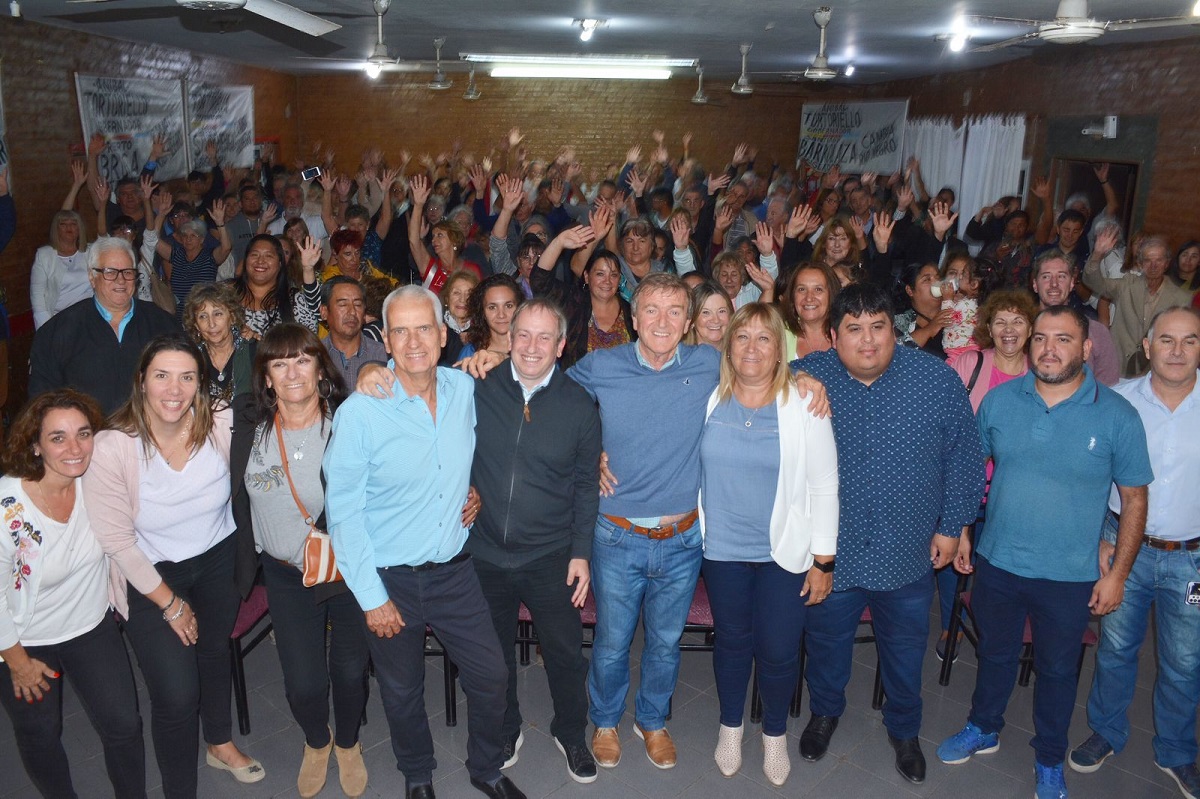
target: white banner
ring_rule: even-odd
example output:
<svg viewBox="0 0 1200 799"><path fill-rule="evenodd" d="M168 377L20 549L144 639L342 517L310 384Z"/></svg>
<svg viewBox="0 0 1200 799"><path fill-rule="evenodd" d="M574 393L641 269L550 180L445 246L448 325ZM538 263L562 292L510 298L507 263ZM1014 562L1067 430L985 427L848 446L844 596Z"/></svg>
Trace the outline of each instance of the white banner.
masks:
<svg viewBox="0 0 1200 799"><path fill-rule="evenodd" d="M219 162L226 167L252 167L254 162L254 107L253 88L249 86L220 86L188 83L187 98L192 168L206 170L212 168L204 149L210 140L216 143Z"/></svg>
<svg viewBox="0 0 1200 799"><path fill-rule="evenodd" d="M108 144L99 159L100 170L111 186L123 177L137 178L149 155L154 137L159 134L166 137L166 154L160 159L156 176L159 181L187 176L188 167L187 153L185 149L183 96L180 82L176 80L150 80L89 76L76 74L76 82L85 147L95 133L104 134Z"/></svg>
<svg viewBox="0 0 1200 799"><path fill-rule="evenodd" d="M797 163L806 161L819 171L827 171L836 164L845 173L875 172L886 176L901 169L908 100L851 102L804 103Z"/></svg>

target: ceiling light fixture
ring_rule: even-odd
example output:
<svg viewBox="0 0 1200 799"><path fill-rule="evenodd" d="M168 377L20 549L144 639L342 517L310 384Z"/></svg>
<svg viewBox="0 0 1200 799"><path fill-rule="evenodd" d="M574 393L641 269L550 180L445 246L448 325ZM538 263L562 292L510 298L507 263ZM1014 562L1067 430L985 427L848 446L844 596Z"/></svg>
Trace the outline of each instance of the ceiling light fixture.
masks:
<svg viewBox="0 0 1200 799"><path fill-rule="evenodd" d="M1200 0L1198 0L1193 8L1192 13L1193 16L1200 16Z"/></svg>
<svg viewBox="0 0 1200 799"><path fill-rule="evenodd" d="M497 65L490 70L490 76L497 78L552 78L587 79L667 80L671 77L671 70L663 68L591 65L510 64L512 65Z"/></svg>
<svg viewBox="0 0 1200 799"><path fill-rule="evenodd" d="M607 19L582 18L573 20L573 25L577 25L581 28L580 41L587 42L591 40L596 29L607 26Z"/></svg>
<svg viewBox="0 0 1200 799"><path fill-rule="evenodd" d="M382 66L377 63L368 61L365 66L364 70L367 76L372 79L378 79L382 72Z"/></svg>
<svg viewBox="0 0 1200 799"><path fill-rule="evenodd" d="M848 63L843 70L844 76L849 77L853 75L855 71L855 67L853 63Z"/></svg>
<svg viewBox="0 0 1200 799"><path fill-rule="evenodd" d="M460 53L460 59L470 63L513 65L521 64L536 65L573 65L627 67L649 67L663 69L685 68L692 69L699 65L699 60L694 58L671 58L655 56L622 55L600 56L587 55L573 56L524 54L515 55L472 53Z"/></svg>
<svg viewBox="0 0 1200 799"><path fill-rule="evenodd" d="M967 40L967 36L963 34L954 34L949 40L949 49L953 52L961 52L965 47Z"/></svg>

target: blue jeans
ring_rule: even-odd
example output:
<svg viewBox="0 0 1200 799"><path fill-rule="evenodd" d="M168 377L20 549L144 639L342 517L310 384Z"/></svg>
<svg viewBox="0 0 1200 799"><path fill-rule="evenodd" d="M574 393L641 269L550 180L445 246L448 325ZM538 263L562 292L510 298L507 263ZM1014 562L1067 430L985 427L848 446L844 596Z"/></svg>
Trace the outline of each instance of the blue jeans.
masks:
<svg viewBox="0 0 1200 799"><path fill-rule="evenodd" d="M1083 633L1092 614L1088 606L1094 582L1068 582L1022 577L998 568L979 555L976 562L972 607L979 628L978 671L969 720L986 733L999 733L1004 725L1004 713L1017 677L1026 617L1030 618L1036 679L1033 705L1035 736L1031 742L1039 764L1052 767L1064 763L1068 741L1067 737L1077 689L1077 667Z"/></svg>
<svg viewBox="0 0 1200 799"><path fill-rule="evenodd" d="M807 573L794 574L771 562L732 562L707 560L703 561L703 572L712 610L715 630L713 664L720 707L720 723L731 728L742 725L748 683L753 665L757 667L758 686L763 708L762 733L776 737L786 733L789 706L796 684L799 666L799 651L808 609L800 595Z"/></svg>
<svg viewBox="0 0 1200 799"><path fill-rule="evenodd" d="M1140 648L1144 640L1152 602L1156 619L1158 668L1153 694L1153 715L1156 733L1153 742L1156 763L1170 768L1196 762L1195 710L1200 700L1200 606L1184 603L1189 582L1200 581L1200 552L1166 552L1142 546L1126 583L1123 602L1115 611L1101 619L1101 639L1097 650L1095 676L1087 706L1089 726L1119 752L1126 746L1130 731L1126 713L1134 694ZM1105 528L1105 540L1116 541L1111 514Z"/></svg>
<svg viewBox="0 0 1200 799"><path fill-rule="evenodd" d="M921 676L924 655L928 645L929 613L935 588L931 569L927 575L908 585L889 591L874 591L856 588L832 592L824 602L809 609L806 630L807 663L806 678L810 692L810 709L814 715L840 717L846 708L845 689L851 675L854 641L863 610L870 605L886 700L883 709L884 724L891 736L898 739L916 738L919 734L922 713Z"/></svg>
<svg viewBox="0 0 1200 799"><path fill-rule="evenodd" d="M663 729L678 675L680 655L679 644L691 604L702 559L702 539L698 525L669 539L655 540L626 531L601 516L597 519L591 566L597 616L591 667L588 682L591 703L590 716L596 727L616 727L623 713L630 683L629 650L640 616L643 622L644 644L640 668L640 683L635 702L635 719L647 731Z"/></svg>

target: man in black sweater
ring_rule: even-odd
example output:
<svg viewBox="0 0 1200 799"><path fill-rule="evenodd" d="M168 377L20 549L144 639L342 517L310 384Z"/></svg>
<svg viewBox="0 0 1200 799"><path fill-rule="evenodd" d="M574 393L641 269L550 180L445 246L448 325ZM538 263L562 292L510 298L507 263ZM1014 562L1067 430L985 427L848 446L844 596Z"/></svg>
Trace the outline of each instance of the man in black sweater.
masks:
<svg viewBox="0 0 1200 799"><path fill-rule="evenodd" d="M30 397L52 389L71 387L91 395L100 405L105 414L112 413L129 398L138 361L146 344L158 335L181 332L176 319L153 304L136 299L137 273L134 253L129 243L118 237L101 237L88 248L88 266L94 297L82 300L56 314L36 332L30 354L30 375L28 391Z"/></svg>
<svg viewBox="0 0 1200 799"><path fill-rule="evenodd" d="M521 602L529 609L537 629L555 712L550 731L566 760L569 777L585 784L596 780L596 764L585 742L588 703L586 689L587 662L583 656L580 613L590 585L589 562L598 507L598 462L601 450L600 415L590 396L555 366L565 344L566 318L552 301L537 297L520 306L511 325L511 361L500 364L488 380L476 380L476 446L471 478L482 499L482 509L467 542L510 671L504 729L506 744L504 769L516 763L522 740L513 647Z"/></svg>

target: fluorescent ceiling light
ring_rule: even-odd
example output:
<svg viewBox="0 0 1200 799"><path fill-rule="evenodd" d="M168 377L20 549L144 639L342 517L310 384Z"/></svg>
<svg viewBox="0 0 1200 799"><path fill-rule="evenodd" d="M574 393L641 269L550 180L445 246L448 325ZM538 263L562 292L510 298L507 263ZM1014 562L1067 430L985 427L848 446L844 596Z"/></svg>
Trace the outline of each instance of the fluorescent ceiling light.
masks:
<svg viewBox="0 0 1200 799"><path fill-rule="evenodd" d="M671 77L671 69L642 66L610 66L606 65L568 64L557 65L549 64L515 64L499 64L490 70L490 75L495 78L563 78L588 79L666 80Z"/></svg>
<svg viewBox="0 0 1200 799"><path fill-rule="evenodd" d="M372 79L377 79L380 75L382 71L382 67L380 64L373 62L368 62L364 69L368 77Z"/></svg>
<svg viewBox="0 0 1200 799"><path fill-rule="evenodd" d="M954 34L949 41L949 49L954 52L960 52L965 48L967 37L963 34Z"/></svg>
<svg viewBox="0 0 1200 799"><path fill-rule="evenodd" d="M508 55L498 54L460 53L460 60L475 63L488 63L508 65L544 65L590 67L631 67L664 69L683 68L692 69L699 65L699 60L694 58L671 58L652 56L625 55L603 56L584 55L580 56L533 55L529 54Z"/></svg>

